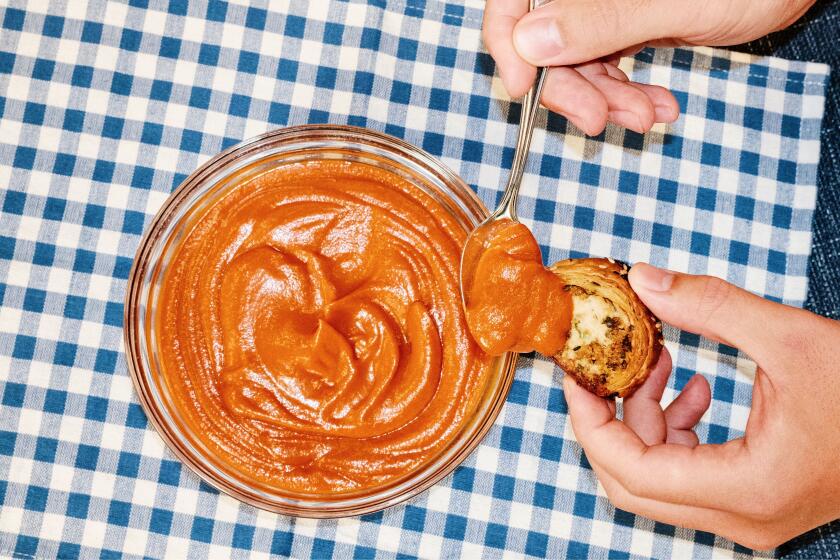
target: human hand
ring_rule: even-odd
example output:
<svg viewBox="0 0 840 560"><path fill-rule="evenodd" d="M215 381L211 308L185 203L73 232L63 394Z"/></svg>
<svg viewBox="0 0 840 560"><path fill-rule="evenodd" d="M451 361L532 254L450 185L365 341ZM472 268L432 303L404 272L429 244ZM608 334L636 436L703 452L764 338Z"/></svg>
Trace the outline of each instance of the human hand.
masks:
<svg viewBox="0 0 840 560"><path fill-rule="evenodd" d="M710 2L681 0L555 0L528 13L529 0L487 0L483 25L483 36L486 47L496 62L503 83L510 95L516 97L523 95L534 81L537 66L551 66L541 99L546 107L563 115L586 133L592 135L600 133L608 120L637 132L646 132L657 122L672 122L678 117L679 107L673 95L662 87L630 82L617 65L620 57L634 54L646 46L708 45L721 46L740 44L786 27L803 15L815 0L714 0Z"/></svg>
<svg viewBox="0 0 840 560"><path fill-rule="evenodd" d="M653 313L677 327L739 348L757 362L750 414L744 436L719 445L700 444L692 429L710 404L709 384L697 374L663 412L659 404L671 367L671 358L666 351L646 382L624 402L624 421L616 420L614 403L597 397L577 385L569 375L564 378L564 390L574 431L610 500L616 507L667 523L712 532L754 549L770 549L805 531L840 517L840 374L840 324L800 309L771 302L716 278L667 272L642 263L631 268L629 282Z"/></svg>

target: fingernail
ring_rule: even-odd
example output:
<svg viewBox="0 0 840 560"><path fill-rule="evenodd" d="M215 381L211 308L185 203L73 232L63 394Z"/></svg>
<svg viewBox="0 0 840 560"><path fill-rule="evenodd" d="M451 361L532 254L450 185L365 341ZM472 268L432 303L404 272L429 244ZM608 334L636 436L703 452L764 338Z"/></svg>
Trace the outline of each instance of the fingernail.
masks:
<svg viewBox="0 0 840 560"><path fill-rule="evenodd" d="M515 47L522 57L532 62L538 62L556 55L564 46L559 27L555 19L550 17L545 17L523 21L516 26L514 34Z"/></svg>
<svg viewBox="0 0 840 560"><path fill-rule="evenodd" d="M655 105L654 109L655 113L655 118L656 122L662 122L667 123L674 122L678 118L679 114L678 110L675 110L673 106L665 104Z"/></svg>
<svg viewBox="0 0 840 560"><path fill-rule="evenodd" d="M633 283L644 289L654 292L667 292L672 286L676 275L669 271L646 264L642 263L633 267L631 271Z"/></svg>

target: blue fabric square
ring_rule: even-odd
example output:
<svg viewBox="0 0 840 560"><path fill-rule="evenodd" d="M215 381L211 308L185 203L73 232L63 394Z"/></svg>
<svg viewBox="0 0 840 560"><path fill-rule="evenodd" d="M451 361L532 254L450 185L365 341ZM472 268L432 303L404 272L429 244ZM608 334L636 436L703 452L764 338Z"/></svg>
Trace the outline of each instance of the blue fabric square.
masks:
<svg viewBox="0 0 840 560"><path fill-rule="evenodd" d="M246 27L259 30L264 30L266 23L267 11L263 9L250 6L247 11L245 23Z"/></svg>
<svg viewBox="0 0 840 560"><path fill-rule="evenodd" d="M320 66L316 75L316 86L325 89L334 89L335 87L337 76L337 70L326 66Z"/></svg>
<svg viewBox="0 0 840 560"><path fill-rule="evenodd" d="M15 338L15 342L12 354L13 358L24 360L31 360L34 355L34 352L36 340L34 337L18 334Z"/></svg>
<svg viewBox="0 0 840 560"><path fill-rule="evenodd" d="M540 457L548 461L560 461L560 456L563 452L563 440L559 437L546 434L542 437L542 441L540 443Z"/></svg>
<svg viewBox="0 0 840 560"><path fill-rule="evenodd" d="M467 523L467 519L463 516L452 514L447 514L444 529L444 537L446 538L460 541L464 539Z"/></svg>
<svg viewBox="0 0 840 560"><path fill-rule="evenodd" d="M259 54L249 51L241 51L239 57L237 68L239 72L243 72L255 74L257 72L259 64Z"/></svg>
<svg viewBox="0 0 840 560"><path fill-rule="evenodd" d="M508 528L504 525L493 523L488 523L485 534L484 543L487 546L498 549L504 549L506 545Z"/></svg>
<svg viewBox="0 0 840 560"><path fill-rule="evenodd" d="M104 422L107 414L108 403L107 399L90 395L87 399L86 405L85 418L95 421Z"/></svg>
<svg viewBox="0 0 840 560"><path fill-rule="evenodd" d="M755 199L746 196L738 195L737 194L735 202L735 216L747 220L752 220L754 215L755 203Z"/></svg>
<svg viewBox="0 0 840 560"><path fill-rule="evenodd" d="M600 179L601 169L599 165L593 163L581 162L580 181L582 183L594 186L600 186Z"/></svg>
<svg viewBox="0 0 840 560"><path fill-rule="evenodd" d="M381 33L380 29L367 27L362 30L360 43L360 47L364 49L374 50L375 51L379 49L381 37Z"/></svg>
<svg viewBox="0 0 840 560"><path fill-rule="evenodd" d="M404 37L401 37L398 43L397 58L412 61L416 60L418 45L418 41Z"/></svg>
<svg viewBox="0 0 840 560"><path fill-rule="evenodd" d="M713 444L720 444L724 443L729 440L729 430L727 427L716 424L710 424L708 434L708 443Z"/></svg>
<svg viewBox="0 0 840 560"><path fill-rule="evenodd" d="M168 535L170 532L172 522L173 514L171 511L165 510L158 508L153 508L149 526L149 530L152 532L164 535Z"/></svg>
<svg viewBox="0 0 840 560"><path fill-rule="evenodd" d="M460 466L453 472L452 484L453 488L466 492L472 492L475 476L475 469L464 466Z"/></svg>
<svg viewBox="0 0 840 560"><path fill-rule="evenodd" d="M209 108L210 98L212 93L211 90L201 87L195 86L192 88L189 101L189 105L197 108L204 109Z"/></svg>
<svg viewBox="0 0 840 560"><path fill-rule="evenodd" d="M720 165L721 157L721 146L719 145L704 142L702 146L701 158L701 163L710 166L717 167Z"/></svg>
<svg viewBox="0 0 840 560"><path fill-rule="evenodd" d="M496 475L494 478L494 483L492 493L494 498L505 500L511 500L513 496L515 481L512 477L504 475Z"/></svg>
<svg viewBox="0 0 840 560"><path fill-rule="evenodd" d="M119 139L121 138L124 125L124 120L118 117L106 116L103 123L102 134L105 138Z"/></svg>
<svg viewBox="0 0 840 560"><path fill-rule="evenodd" d="M551 510L554 506L556 490L554 487L546 484L537 482L535 485L533 503L536 506Z"/></svg>
<svg viewBox="0 0 840 560"><path fill-rule="evenodd" d="M3 405L17 408L21 408L23 404L26 388L24 384L12 382L7 382L4 389L2 401Z"/></svg>
<svg viewBox="0 0 840 560"><path fill-rule="evenodd" d="M296 61L285 59L281 59L278 65L277 78L289 82L296 82L298 71L298 64Z"/></svg>
<svg viewBox="0 0 840 560"><path fill-rule="evenodd" d="M547 556L548 542L548 535L541 533L529 531L526 541L525 549L525 553L531 556L535 556L540 558L544 558Z"/></svg>
<svg viewBox="0 0 840 560"><path fill-rule="evenodd" d="M716 99L708 99L707 102L706 117L711 120L724 122L726 119L726 106L724 102Z"/></svg>
<svg viewBox="0 0 840 560"><path fill-rule="evenodd" d="M691 242L690 249L692 253L700 255L709 255L711 247L711 236L702 232L692 231L691 236Z"/></svg>
<svg viewBox="0 0 840 560"><path fill-rule="evenodd" d="M120 48L128 51L137 52L140 47L142 36L140 32L125 27L122 32L120 43Z"/></svg>
<svg viewBox="0 0 840 560"><path fill-rule="evenodd" d="M82 249L76 251L76 257L74 262L73 269L78 272L91 274L93 270L95 261L95 253Z"/></svg>
<svg viewBox="0 0 840 560"><path fill-rule="evenodd" d="M376 558L376 549L368 547L362 546L357 546L354 548L354 552L353 556L354 560L372 560Z"/></svg>
<svg viewBox="0 0 840 560"><path fill-rule="evenodd" d="M457 50L453 48L443 46L439 46L436 51L435 62L436 66L440 66L454 68L457 57Z"/></svg>
<svg viewBox="0 0 840 560"><path fill-rule="evenodd" d="M8 431L0 430L0 455L12 456L14 453L17 434L13 432Z"/></svg>
<svg viewBox="0 0 840 560"><path fill-rule="evenodd" d="M108 515L108 523L112 525L127 527L129 523L131 508L131 504L120 500L111 500Z"/></svg>
<svg viewBox="0 0 840 560"><path fill-rule="evenodd" d="M242 117L247 117L250 108L251 98L245 95L233 94L231 97L229 112L232 115Z"/></svg>
<svg viewBox="0 0 840 560"><path fill-rule="evenodd" d="M11 74L14 68L15 59L15 55L11 53L0 51L0 73L4 73Z"/></svg>
<svg viewBox="0 0 840 560"><path fill-rule="evenodd" d="M202 140L203 136L199 131L185 129L182 134L182 137L180 145L180 150L198 153L201 151Z"/></svg>
<svg viewBox="0 0 840 560"><path fill-rule="evenodd" d="M76 162L76 156L69 154L57 153L53 168L53 173L57 175L72 176Z"/></svg>
<svg viewBox="0 0 840 560"><path fill-rule="evenodd" d="M440 134L429 132L425 133L423 143L423 148L434 155L438 156L442 154L444 142L444 136Z"/></svg>
<svg viewBox="0 0 840 560"><path fill-rule="evenodd" d="M86 207L83 219L83 225L88 227L97 228L101 228L103 224L105 213L105 207L97 204L88 204Z"/></svg>
<svg viewBox="0 0 840 560"><path fill-rule="evenodd" d="M14 553L17 558L35 558L36 552L38 547L39 539L31 536L21 534L17 536Z"/></svg>
<svg viewBox="0 0 840 560"><path fill-rule="evenodd" d="M16 243L14 238L2 236L0 236L0 259L11 260L14 255L14 251Z"/></svg>
<svg viewBox="0 0 840 560"><path fill-rule="evenodd" d="M45 394L44 407L44 411L60 415L64 413L66 401L67 392L54 389L48 389Z"/></svg>
<svg viewBox="0 0 840 560"><path fill-rule="evenodd" d="M286 16L286 23L284 33L287 37L303 38L306 23L305 19L299 16L291 15Z"/></svg>
<svg viewBox="0 0 840 560"><path fill-rule="evenodd" d="M274 123L272 124L286 125L288 122L290 111L290 106L284 103L272 102L269 111L269 122Z"/></svg>
<svg viewBox="0 0 840 560"><path fill-rule="evenodd" d="M66 206L66 200L54 197L48 197L46 201L43 216L46 219L58 221L62 220Z"/></svg>
<svg viewBox="0 0 840 560"><path fill-rule="evenodd" d="M396 103L409 104L411 93L412 88L410 84L402 81L395 80L392 85L390 100Z"/></svg>
<svg viewBox="0 0 840 560"><path fill-rule="evenodd" d="M37 58L33 67L32 78L47 81L51 80L55 66L55 61Z"/></svg>
<svg viewBox="0 0 840 560"><path fill-rule="evenodd" d="M70 493L68 500L67 509L66 511L68 516L80 519L84 519L87 518L90 501L90 496L88 495L77 493Z"/></svg>
<svg viewBox="0 0 840 560"><path fill-rule="evenodd" d="M143 127L141 142L153 145L160 145L163 131L163 126L159 124L148 122L146 122Z"/></svg>
<svg viewBox="0 0 840 560"><path fill-rule="evenodd" d="M225 22L228 5L227 3L219 0L209 0L206 15L207 20L221 22Z"/></svg>
<svg viewBox="0 0 840 560"><path fill-rule="evenodd" d="M785 274L787 269L786 254L783 252L770 249L768 252L768 260L767 265L768 271L778 274Z"/></svg>
<svg viewBox="0 0 840 560"><path fill-rule="evenodd" d="M132 264L132 259L127 257L118 256L115 260L113 275L115 278L126 279L128 278Z"/></svg>
<svg viewBox="0 0 840 560"><path fill-rule="evenodd" d="M797 167L795 162L784 160L780 160L778 164L777 180L781 182L792 184L796 184L796 179Z"/></svg>
<svg viewBox="0 0 840 560"><path fill-rule="evenodd" d="M593 518L595 509L595 496L587 493L578 491L577 493L576 491L573 509L574 515L585 518Z"/></svg>
<svg viewBox="0 0 840 560"><path fill-rule="evenodd" d="M4 199L3 212L10 214L22 215L24 209L26 200L26 193L19 191L8 190ZM5 238L10 240L13 248L14 245L14 238ZM6 258L11 258L11 252L9 252L9 256Z"/></svg>
<svg viewBox="0 0 840 560"><path fill-rule="evenodd" d="M115 164L112 162L101 160L97 160L92 177L93 180L98 182L109 183L112 181L115 168Z"/></svg>
<svg viewBox="0 0 840 560"><path fill-rule="evenodd" d="M17 168L26 169L28 170L33 168L36 152L34 149L23 146L19 146L16 150L13 166ZM7 199L8 201L8 194Z"/></svg>
<svg viewBox="0 0 840 560"><path fill-rule="evenodd" d="M613 519L619 525L627 527L634 527L635 523L635 515L626 511L616 508Z"/></svg>
<svg viewBox="0 0 840 560"><path fill-rule="evenodd" d="M213 519L197 516L193 519L193 523L190 535L191 540L207 543L212 542L214 523Z"/></svg>
<svg viewBox="0 0 840 560"><path fill-rule="evenodd" d="M124 451L120 453L117 468L117 475L124 476L130 478L136 478L138 474L141 458L139 454Z"/></svg>
<svg viewBox="0 0 840 560"><path fill-rule="evenodd" d="M567 556L570 560L575 560L584 559L589 557L589 545L581 542L572 540L568 543Z"/></svg>
<svg viewBox="0 0 840 560"><path fill-rule="evenodd" d="M3 23L3 27L10 30L19 31L23 30L23 25L26 13L22 10L11 8L6 8L5 15Z"/></svg>
<svg viewBox="0 0 840 560"><path fill-rule="evenodd" d="M614 236L630 239L634 238L633 237L634 220L627 216L616 214L613 219L613 226L612 231Z"/></svg>
<svg viewBox="0 0 840 560"><path fill-rule="evenodd" d="M754 175L758 175L759 161L759 154L747 151L741 152L739 169L743 173Z"/></svg>
<svg viewBox="0 0 840 560"><path fill-rule="evenodd" d="M162 460L161 463L158 478L158 482L173 486L178 486L180 479L181 468L180 463L168 460Z"/></svg>
<svg viewBox="0 0 840 560"><path fill-rule="evenodd" d="M80 557L81 551L81 545L65 541L60 543L57 554L57 557L62 560L76 560Z"/></svg>
<svg viewBox="0 0 840 560"><path fill-rule="evenodd" d="M159 52L160 57L177 59L180 53L181 47L181 40L173 37L162 37Z"/></svg>
<svg viewBox="0 0 840 560"><path fill-rule="evenodd" d="M784 137L798 139L800 136L802 122L800 118L794 115L782 115L781 132Z"/></svg>
<svg viewBox="0 0 840 560"><path fill-rule="evenodd" d="M176 15L187 15L188 11L188 0L170 0L169 2L168 9L169 13ZM145 2L148 0L143 0L141 1Z"/></svg>
<svg viewBox="0 0 840 560"><path fill-rule="evenodd" d="M312 545L311 554L311 558L333 558L334 543L333 541L319 538L315 538Z"/></svg>
<svg viewBox="0 0 840 560"><path fill-rule="evenodd" d="M573 224L575 228L579 228L590 231L594 228L594 218L595 214L593 209L580 206L575 208L573 220Z"/></svg>
<svg viewBox="0 0 840 560"><path fill-rule="evenodd" d="M353 89L353 92L358 94L369 95L373 90L374 76L375 75L369 72L359 71L355 73Z"/></svg>
<svg viewBox="0 0 840 560"><path fill-rule="evenodd" d="M99 449L100 448L84 444L80 444L77 453L75 463L76 468L91 470L96 470L96 466L98 461Z"/></svg>
<svg viewBox="0 0 840 560"><path fill-rule="evenodd" d="M59 16L51 15L45 16L42 31L43 35L56 38L60 38L62 35L64 24L64 18Z"/></svg>
<svg viewBox="0 0 840 560"><path fill-rule="evenodd" d="M451 94L448 90L437 88L432 88L430 93L429 108L442 111L449 111L449 107Z"/></svg>
<svg viewBox="0 0 840 560"><path fill-rule="evenodd" d="M28 510L43 512L45 511L48 497L48 488L33 485L28 487L25 499L24 508Z"/></svg>
<svg viewBox="0 0 840 560"><path fill-rule="evenodd" d="M663 139L662 148L662 154L665 156L678 159L682 157L683 151L683 138L672 134L665 134ZM681 101L680 106L684 108L686 103ZM678 92L673 92L676 96Z"/></svg>
<svg viewBox="0 0 840 560"><path fill-rule="evenodd" d="M344 26L340 24L331 22L327 22L324 26L323 42L327 44L341 45L343 36Z"/></svg>
<svg viewBox="0 0 840 560"><path fill-rule="evenodd" d="M549 394L548 410L564 414L568 412L567 405L563 392L558 387L551 387Z"/></svg>
<svg viewBox="0 0 840 560"><path fill-rule="evenodd" d="M695 204L698 209L713 211L715 210L717 193L714 189L699 187L698 186Z"/></svg>
<svg viewBox="0 0 840 560"><path fill-rule="evenodd" d="M746 129L747 128L760 131L764 129L764 111L760 109L752 107L744 107L744 114L743 123Z"/></svg>
<svg viewBox="0 0 840 560"><path fill-rule="evenodd" d="M735 384L734 380L730 378L720 377L716 377L714 383L713 398L717 400L721 400L725 402L732 402Z"/></svg>
<svg viewBox="0 0 840 560"><path fill-rule="evenodd" d="M62 127L66 130L73 132L81 132L83 127L85 113L79 110L67 109L65 112L65 118Z"/></svg>
<svg viewBox="0 0 840 560"><path fill-rule="evenodd" d="M47 463L51 463L54 462L57 450L58 440L46 437L37 437L35 452L34 456L35 460Z"/></svg>
<svg viewBox="0 0 840 560"><path fill-rule="evenodd" d="M729 260L734 263L746 265L749 260L749 253L750 247L748 244L738 241L732 240L730 243Z"/></svg>
<svg viewBox="0 0 840 560"><path fill-rule="evenodd" d="M128 412L126 420L126 426L134 428L143 429L147 426L147 420L145 414L140 406L134 403L130 403L128 408Z"/></svg>
<svg viewBox="0 0 840 560"><path fill-rule="evenodd" d="M470 140L465 140L463 145L462 154L462 160L480 163L482 159L484 145L483 143Z"/></svg>
<svg viewBox="0 0 840 560"><path fill-rule="evenodd" d="M101 373L106 373L110 374L114 372L117 358L117 353L113 351L105 349L98 349L94 366L94 371Z"/></svg>
<svg viewBox="0 0 840 560"><path fill-rule="evenodd" d="M154 174L154 170L150 168L142 166L136 166L131 182L131 186L137 188L150 189Z"/></svg>
<svg viewBox="0 0 840 560"><path fill-rule="evenodd" d="M668 225L654 222L652 230L651 243L658 246L665 247L670 247L671 243L673 228Z"/></svg>
<svg viewBox="0 0 840 560"><path fill-rule="evenodd" d="M529 389L530 385L523 381L514 379L508 394L507 401L513 403L525 405L528 403Z"/></svg>
<svg viewBox="0 0 840 560"><path fill-rule="evenodd" d="M630 194L634 194L638 193L640 177L638 173L622 170L619 174L619 179L618 188L619 192L622 192Z"/></svg>
<svg viewBox="0 0 840 560"><path fill-rule="evenodd" d="M276 530L272 536L271 553L273 555L284 557L290 556L292 548L294 536L293 533L281 530Z"/></svg>
<svg viewBox="0 0 840 560"><path fill-rule="evenodd" d="M419 533L423 531L425 526L426 510L422 508L408 504L404 509L402 524L403 529L414 531Z"/></svg>
<svg viewBox="0 0 840 560"><path fill-rule="evenodd" d="M35 313L41 313L43 310L46 297L46 292L43 290L32 288L27 288L25 292L23 307L24 310Z"/></svg>
<svg viewBox="0 0 840 560"><path fill-rule="evenodd" d="M77 351L77 345L64 342L58 342L56 345L55 355L53 360L56 365L60 365L70 367L74 365Z"/></svg>
<svg viewBox="0 0 840 560"><path fill-rule="evenodd" d="M199 51L198 62L205 65L212 66L216 66L218 62L220 54L220 48L218 45L202 44Z"/></svg>
<svg viewBox="0 0 840 560"><path fill-rule="evenodd" d="M43 124L45 114L46 106L43 104L32 102L26 102L23 115L23 122L28 124L39 125Z"/></svg>
<svg viewBox="0 0 840 560"><path fill-rule="evenodd" d="M92 82L93 70L93 67L81 65L75 67L71 78L71 84L78 87L85 88L89 88Z"/></svg>
<svg viewBox="0 0 840 560"><path fill-rule="evenodd" d="M522 437L523 433L522 429L508 426L504 426L501 431L500 444L501 449L513 452L518 452L521 448Z"/></svg>
<svg viewBox="0 0 840 560"><path fill-rule="evenodd" d="M252 547L255 528L250 525L236 524L233 532L232 545L235 548L248 550Z"/></svg>
<svg viewBox="0 0 840 560"><path fill-rule="evenodd" d="M81 39L83 42L94 43L100 43L103 29L103 25L97 22L85 21L82 30Z"/></svg>

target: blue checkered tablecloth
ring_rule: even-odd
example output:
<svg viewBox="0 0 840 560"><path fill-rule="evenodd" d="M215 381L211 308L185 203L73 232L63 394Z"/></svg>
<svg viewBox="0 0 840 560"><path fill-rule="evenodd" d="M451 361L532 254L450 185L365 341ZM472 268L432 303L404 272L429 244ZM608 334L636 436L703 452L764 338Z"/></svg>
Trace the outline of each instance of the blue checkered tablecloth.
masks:
<svg viewBox="0 0 840 560"><path fill-rule="evenodd" d="M523 356L505 408L483 444L448 478L406 504L359 518L321 521L287 518L245 506L205 485L170 453L147 423L128 377L122 343L122 304L132 258L144 228L171 190L208 157L241 140L286 124L326 122L364 126L394 134L430 151L459 173L491 207L495 202L512 156L519 105L509 103L480 40L481 3L427 0L284 1L267 8L233 3L135 0L124 2L52 2L29 6L13 0L0 14L0 554L29 558L344 557L703 557L753 554L713 535L666 526L611 507L570 431L557 368L541 357ZM615 128L588 139L558 116L541 113L520 199L520 216L535 232L549 261L571 256L602 255L724 277L769 298L800 306L805 298L826 66L712 50L647 50L622 65L636 79L671 87L684 111L678 122L643 135ZM746 424L754 365L740 353L690 334L666 330L676 367L666 400L696 371L706 374L713 388L713 405L698 428L701 441L719 442L739 434Z"/></svg>

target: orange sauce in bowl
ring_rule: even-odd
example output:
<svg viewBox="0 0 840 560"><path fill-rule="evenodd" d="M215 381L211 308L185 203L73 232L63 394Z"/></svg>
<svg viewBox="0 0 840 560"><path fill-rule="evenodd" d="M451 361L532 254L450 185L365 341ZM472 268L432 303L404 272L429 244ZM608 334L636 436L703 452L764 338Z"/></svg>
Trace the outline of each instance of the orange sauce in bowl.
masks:
<svg viewBox="0 0 840 560"><path fill-rule="evenodd" d="M445 207L416 186L393 173L358 161L319 160L281 166L239 185L211 206L176 248L162 279L156 322L156 342L168 392L193 436L238 475L293 494L326 495L371 489L410 474L445 448L475 411L494 361L471 339L462 307L458 281L459 260L467 233Z"/></svg>

